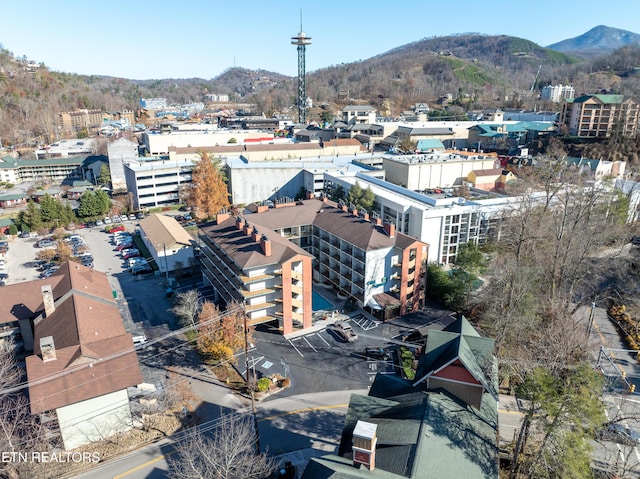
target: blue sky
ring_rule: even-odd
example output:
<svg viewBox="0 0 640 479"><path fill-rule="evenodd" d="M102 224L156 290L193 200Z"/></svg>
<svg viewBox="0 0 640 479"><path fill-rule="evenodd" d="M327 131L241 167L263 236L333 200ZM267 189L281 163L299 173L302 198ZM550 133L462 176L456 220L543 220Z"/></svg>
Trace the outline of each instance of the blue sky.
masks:
<svg viewBox="0 0 640 479"><path fill-rule="evenodd" d="M57 0L5 0L0 10L0 44L15 55L44 63L53 70L73 73L107 75L132 79L183 78L199 77L210 80L232 66L273 71L292 76L297 75L297 51L291 40L300 30L300 12L302 8L303 31L313 39L306 51L306 70L310 72L324 67L366 59L399 46L428 37L471 32L512 35L528 39L544 46L579 35L600 24L640 33L640 3L636 0L611 0L607 2L591 0L569 0L518 2L503 0L457 0L443 1L415 0L339 1L331 0L304 2L288 0L270 1L246 0L113 0L103 1Z"/></svg>

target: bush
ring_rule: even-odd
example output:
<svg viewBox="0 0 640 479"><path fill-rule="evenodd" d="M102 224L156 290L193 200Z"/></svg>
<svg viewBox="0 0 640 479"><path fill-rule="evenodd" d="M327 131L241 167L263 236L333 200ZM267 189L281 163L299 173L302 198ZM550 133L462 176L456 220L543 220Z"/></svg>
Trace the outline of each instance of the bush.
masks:
<svg viewBox="0 0 640 479"><path fill-rule="evenodd" d="M271 381L268 377L263 377L258 380L256 388L258 392L263 392L268 391L271 385Z"/></svg>
<svg viewBox="0 0 640 479"><path fill-rule="evenodd" d="M10 235L14 236L18 234L18 230L16 225L12 223L9 227L9 229L8 231Z"/></svg>

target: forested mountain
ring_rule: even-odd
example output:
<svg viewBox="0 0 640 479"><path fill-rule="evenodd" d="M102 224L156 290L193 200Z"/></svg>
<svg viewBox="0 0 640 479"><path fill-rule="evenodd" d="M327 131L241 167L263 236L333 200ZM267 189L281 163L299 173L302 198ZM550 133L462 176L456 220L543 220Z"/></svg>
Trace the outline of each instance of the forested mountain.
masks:
<svg viewBox="0 0 640 479"><path fill-rule="evenodd" d="M496 107L558 108L558 105L543 104L539 98L539 89L546 84L573 84L577 94L603 91L633 95L639 90L640 47L636 45L624 47L605 57L578 59L517 37L462 34L453 36L422 39L362 61L332 66L307 73L307 92L316 107L309 114L311 120L330 115L347 103L368 103L376 106L382 114L396 116L416 102L425 102L447 114L463 114L465 110ZM166 97L170 103L188 103L200 100L205 93L228 94L233 101L257 104L258 110L268 115L281 112L295 113L296 79L268 71L232 68L213 79L171 79L136 81L119 78L70 74L50 71L43 65L33 65L24 58L15 58L6 50L0 50L0 139L5 144L20 146L56 139L56 113L79 108L94 108L110 111L137 108L140 97ZM453 99L446 107L437 100L446 95Z"/></svg>

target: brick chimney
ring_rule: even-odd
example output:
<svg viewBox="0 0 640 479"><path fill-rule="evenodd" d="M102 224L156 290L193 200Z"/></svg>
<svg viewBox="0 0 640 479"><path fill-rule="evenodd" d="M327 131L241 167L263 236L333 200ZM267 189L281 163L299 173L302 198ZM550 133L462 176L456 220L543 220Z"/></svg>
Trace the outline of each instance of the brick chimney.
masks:
<svg viewBox="0 0 640 479"><path fill-rule="evenodd" d="M216 214L216 224L220 224L225 221L230 217L230 214L227 212L221 213L223 212Z"/></svg>
<svg viewBox="0 0 640 479"><path fill-rule="evenodd" d="M45 285L41 287L42 296L44 307L44 317L49 317L55 310L55 306L52 289L51 285Z"/></svg>
<svg viewBox="0 0 640 479"><path fill-rule="evenodd" d="M260 235L256 227L254 226L252 230L252 240L254 241L258 241L260 237Z"/></svg>
<svg viewBox="0 0 640 479"><path fill-rule="evenodd" d="M247 220L245 219L243 230L244 234L248 236L250 236L252 231L250 226Z"/></svg>
<svg viewBox="0 0 640 479"><path fill-rule="evenodd" d="M260 239L260 246L264 255L268 257L271 256L271 242L267 237L267 236L263 234Z"/></svg>
<svg viewBox="0 0 640 479"><path fill-rule="evenodd" d="M43 362L47 362L57 360L54 341L52 336L40 337L40 349L43 361Z"/></svg>
<svg viewBox="0 0 640 479"><path fill-rule="evenodd" d="M341 205L341 207L342 211L347 212L348 210L348 208L346 204L345 204Z"/></svg>
<svg viewBox="0 0 640 479"><path fill-rule="evenodd" d="M314 197L314 193L311 191L307 191L306 195L306 199L313 199Z"/></svg>
<svg viewBox="0 0 640 479"><path fill-rule="evenodd" d="M372 219L372 222L377 226L381 226L382 224L382 220L379 216L375 215Z"/></svg>
<svg viewBox="0 0 640 479"><path fill-rule="evenodd" d="M352 437L352 444L353 462L354 466L362 465L369 470L375 470L375 458L377 439L376 430L377 432L377 424L367 422L358 420L354 429Z"/></svg>
<svg viewBox="0 0 640 479"><path fill-rule="evenodd" d="M242 218L238 216L236 219L236 227L238 230L242 230L243 228Z"/></svg>
<svg viewBox="0 0 640 479"><path fill-rule="evenodd" d="M369 215L367 211L363 209L361 209L360 212L360 214L365 221L369 221Z"/></svg>
<svg viewBox="0 0 640 479"><path fill-rule="evenodd" d="M390 238L394 238L395 236L395 226L393 223L389 222L385 222L383 226L384 230Z"/></svg>

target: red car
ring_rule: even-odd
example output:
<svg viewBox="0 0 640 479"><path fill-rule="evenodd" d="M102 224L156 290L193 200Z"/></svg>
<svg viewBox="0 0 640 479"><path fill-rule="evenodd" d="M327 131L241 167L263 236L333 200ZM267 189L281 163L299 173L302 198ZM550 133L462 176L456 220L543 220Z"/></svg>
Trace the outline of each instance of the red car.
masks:
<svg viewBox="0 0 640 479"><path fill-rule="evenodd" d="M121 251L132 248L134 244L130 243L124 243L119 245L114 248L118 251Z"/></svg>
<svg viewBox="0 0 640 479"><path fill-rule="evenodd" d="M125 226L120 224L120 225L113 226L112 228L108 229L108 233L112 233L121 232L125 231Z"/></svg>

